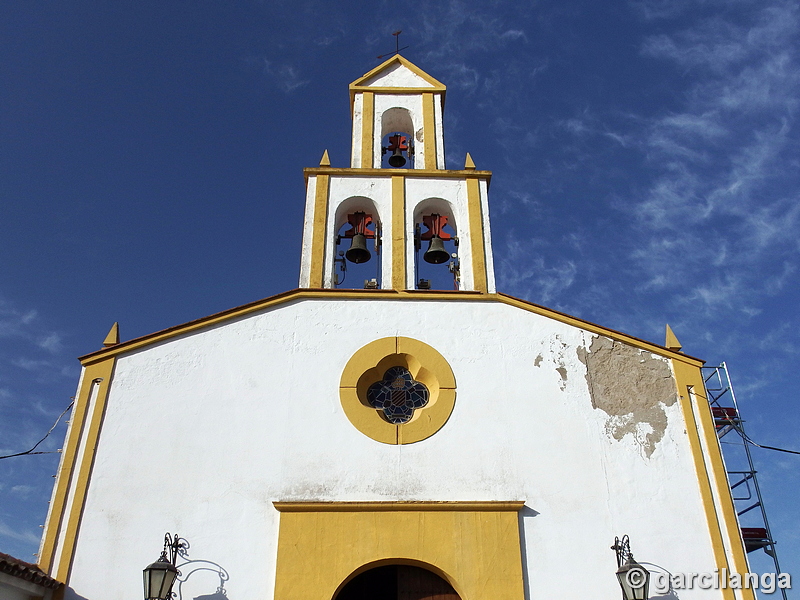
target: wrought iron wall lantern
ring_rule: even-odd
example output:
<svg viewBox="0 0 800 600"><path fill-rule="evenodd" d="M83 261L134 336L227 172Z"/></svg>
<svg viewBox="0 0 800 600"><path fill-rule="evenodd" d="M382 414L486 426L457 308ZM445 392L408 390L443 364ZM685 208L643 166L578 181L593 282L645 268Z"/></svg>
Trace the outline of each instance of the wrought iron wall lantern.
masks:
<svg viewBox="0 0 800 600"><path fill-rule="evenodd" d="M170 600L174 598L182 599L181 586L196 571L210 571L216 573L219 578L219 585L211 598L226 598L224 583L229 579L229 575L225 569L212 561L204 560L188 560L188 550L190 546L187 540L180 538L177 534L171 535L167 533L164 538L164 547L158 560L151 564L143 570L145 600ZM176 564L179 556L187 560L180 565ZM177 593L172 591L176 580L178 584ZM180 569L189 567L185 574Z"/></svg>
<svg viewBox="0 0 800 600"><path fill-rule="evenodd" d="M649 571L634 560L630 547L629 537L625 534L622 539L615 537L615 541L611 549L616 551L617 567L616 575L623 592L623 600L647 600L650 576Z"/></svg>
<svg viewBox="0 0 800 600"><path fill-rule="evenodd" d="M188 545L186 541L176 535L172 536L167 532L164 539L164 547L158 560L151 564L143 570L144 586L144 600L169 600L172 595L172 588L176 579L180 573L176 565L178 554L185 555Z"/></svg>

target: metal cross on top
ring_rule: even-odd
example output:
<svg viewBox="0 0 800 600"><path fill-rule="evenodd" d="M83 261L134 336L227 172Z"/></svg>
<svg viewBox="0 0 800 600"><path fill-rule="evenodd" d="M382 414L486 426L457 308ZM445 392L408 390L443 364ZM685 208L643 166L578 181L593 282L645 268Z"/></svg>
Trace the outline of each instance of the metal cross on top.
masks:
<svg viewBox="0 0 800 600"><path fill-rule="evenodd" d="M406 46L402 48L399 47L399 36L403 31L399 30L392 33L392 34L396 39L396 51L380 55L376 58L381 59L392 54L399 54L400 51L405 49L410 46Z"/></svg>

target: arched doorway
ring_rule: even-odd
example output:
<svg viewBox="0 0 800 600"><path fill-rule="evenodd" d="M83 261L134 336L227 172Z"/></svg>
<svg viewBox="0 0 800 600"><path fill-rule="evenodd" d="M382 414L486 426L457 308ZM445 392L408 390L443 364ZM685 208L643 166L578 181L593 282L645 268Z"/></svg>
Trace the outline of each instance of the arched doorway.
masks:
<svg viewBox="0 0 800 600"><path fill-rule="evenodd" d="M459 596L448 582L434 573L423 568L405 565L388 565L373 568L358 575L346 584L336 596L334 600L460 600Z"/></svg>

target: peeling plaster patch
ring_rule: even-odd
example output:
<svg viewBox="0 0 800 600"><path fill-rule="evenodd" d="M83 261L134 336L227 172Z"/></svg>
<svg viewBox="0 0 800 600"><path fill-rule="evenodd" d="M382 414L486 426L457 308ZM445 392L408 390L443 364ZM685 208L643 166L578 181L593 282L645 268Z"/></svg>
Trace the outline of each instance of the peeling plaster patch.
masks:
<svg viewBox="0 0 800 600"><path fill-rule="evenodd" d="M606 422L606 431L618 441L628 434L632 434L644 453L649 458L664 435L667 424L667 416L664 407L673 405L677 400L675 384L671 370L667 361L652 354L604 337L595 336L588 351L581 347L576 348L578 357L587 367L586 378L592 401L593 408L603 410L609 417Z"/></svg>
<svg viewBox="0 0 800 600"><path fill-rule="evenodd" d="M545 361L552 365L559 377L557 381L561 391L566 391L568 375L568 362L566 358L571 346L564 342L559 334L553 334L549 338L540 340L539 345L541 350L537 355L533 362L534 367L540 368Z"/></svg>

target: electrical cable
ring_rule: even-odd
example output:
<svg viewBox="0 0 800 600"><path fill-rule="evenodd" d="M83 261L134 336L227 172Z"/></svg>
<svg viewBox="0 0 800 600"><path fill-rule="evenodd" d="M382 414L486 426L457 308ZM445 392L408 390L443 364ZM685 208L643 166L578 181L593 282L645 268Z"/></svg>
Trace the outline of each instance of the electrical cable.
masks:
<svg viewBox="0 0 800 600"><path fill-rule="evenodd" d="M754 441L730 418L726 418L727 423L741 436L744 441L752 445L763 449L767 449L792 454L800 455L800 451L791 450L759 444Z"/></svg>
<svg viewBox="0 0 800 600"><path fill-rule="evenodd" d="M26 451L8 455L0 456L0 459L4 459L9 458L26 455L34 455L58 453L61 451L41 451L35 452L35 450L53 431L58 425L61 419L74 404L75 400L73 399L70 403L59 416L53 426L48 431L43 438L42 438L30 449Z"/></svg>

